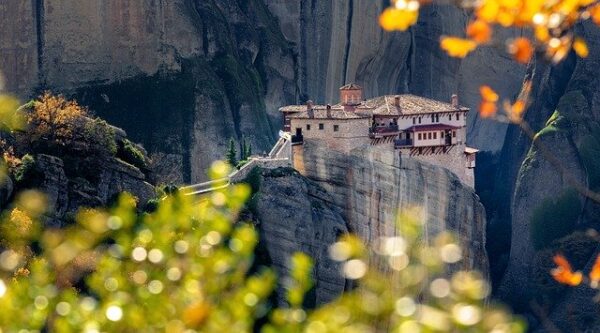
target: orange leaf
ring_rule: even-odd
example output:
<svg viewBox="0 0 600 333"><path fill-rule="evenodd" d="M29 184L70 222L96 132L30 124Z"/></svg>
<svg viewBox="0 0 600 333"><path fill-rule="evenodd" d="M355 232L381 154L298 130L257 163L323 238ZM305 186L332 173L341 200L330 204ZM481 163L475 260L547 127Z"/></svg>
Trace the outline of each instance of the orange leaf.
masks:
<svg viewBox="0 0 600 333"><path fill-rule="evenodd" d="M499 99L499 95L490 87L486 85L480 87L480 93L484 101L488 102L492 102L494 103L498 101Z"/></svg>
<svg viewBox="0 0 600 333"><path fill-rule="evenodd" d="M446 51L449 56L454 57L463 58L475 49L477 45L474 41L455 37L441 37L440 47Z"/></svg>
<svg viewBox="0 0 600 333"><path fill-rule="evenodd" d="M516 39L511 43L509 45L508 50L518 62L523 64L527 64L533 55L534 49L529 39L522 37Z"/></svg>
<svg viewBox="0 0 600 333"><path fill-rule="evenodd" d="M600 5L593 6L590 10L591 17L594 23L595 23L598 25L600 25Z"/></svg>
<svg viewBox="0 0 600 333"><path fill-rule="evenodd" d="M563 255L558 254L553 257L553 260L554 262L558 267L559 268L570 271L571 269L570 263L568 261Z"/></svg>
<svg viewBox="0 0 600 333"><path fill-rule="evenodd" d="M600 255L597 257L592 269L589 274L589 277L592 282L592 284L597 286L599 281L600 281Z"/></svg>
<svg viewBox="0 0 600 333"><path fill-rule="evenodd" d="M577 55L582 58L586 58L589 54L589 50L586 43L583 39L579 38L576 38L572 46Z"/></svg>
<svg viewBox="0 0 600 333"><path fill-rule="evenodd" d="M482 118L488 118L492 117L496 114L497 110L497 107L495 103L487 101L484 101L480 104L479 113Z"/></svg>
<svg viewBox="0 0 600 333"><path fill-rule="evenodd" d="M492 33L492 30L488 23L487 23L482 20L477 20L470 23L467 27L466 32L467 36L473 40L478 43L486 43L490 41Z"/></svg>
<svg viewBox="0 0 600 333"><path fill-rule="evenodd" d="M576 286L580 284L583 280L583 276L581 272L573 272L570 264L564 256L560 255L554 255L553 260L558 267L551 270L551 274L556 281L560 283L572 286Z"/></svg>

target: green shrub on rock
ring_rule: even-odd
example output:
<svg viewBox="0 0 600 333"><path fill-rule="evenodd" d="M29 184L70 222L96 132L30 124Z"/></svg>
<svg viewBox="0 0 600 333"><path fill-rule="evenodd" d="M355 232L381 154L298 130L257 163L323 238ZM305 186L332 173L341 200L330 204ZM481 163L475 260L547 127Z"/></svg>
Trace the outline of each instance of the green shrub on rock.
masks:
<svg viewBox="0 0 600 333"><path fill-rule="evenodd" d="M120 148L118 152L117 157L121 158L122 160L131 164L141 169L145 169L148 168L148 164L146 158L144 154L136 145L136 144L125 138L121 143Z"/></svg>
<svg viewBox="0 0 600 333"><path fill-rule="evenodd" d="M35 161L34 157L28 154L26 154L21 160L21 164L15 169L14 174L15 180L18 182L22 182L31 177L31 175L35 167Z"/></svg>

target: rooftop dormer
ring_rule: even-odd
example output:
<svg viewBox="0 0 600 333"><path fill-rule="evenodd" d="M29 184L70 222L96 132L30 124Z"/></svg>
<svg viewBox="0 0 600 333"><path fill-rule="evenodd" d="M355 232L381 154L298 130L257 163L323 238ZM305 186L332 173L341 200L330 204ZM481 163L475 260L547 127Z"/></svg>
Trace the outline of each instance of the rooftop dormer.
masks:
<svg viewBox="0 0 600 333"><path fill-rule="evenodd" d="M340 90L340 101L341 105L348 106L353 106L360 105L362 101L362 94L363 90L361 86L356 84L352 83L341 87Z"/></svg>

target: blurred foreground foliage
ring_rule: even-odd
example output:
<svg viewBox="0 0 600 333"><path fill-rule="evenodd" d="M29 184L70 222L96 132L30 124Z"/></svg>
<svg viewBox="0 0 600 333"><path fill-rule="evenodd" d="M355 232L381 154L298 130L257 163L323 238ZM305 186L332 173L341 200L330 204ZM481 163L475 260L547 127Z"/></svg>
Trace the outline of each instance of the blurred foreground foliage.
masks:
<svg viewBox="0 0 600 333"><path fill-rule="evenodd" d="M343 273L355 287L331 303L312 309L303 308L304 295L312 288L313 265L311 259L302 253L291 257L292 273L286 284L288 305L278 309L269 301L278 279L273 269L256 265L253 260L258 233L250 222L236 222L251 191L248 185L232 185L201 200L176 192L161 201L153 213L137 215L134 198L124 193L114 208L103 210L81 209L73 226L60 229L41 229L45 207L44 197L36 192L22 192L2 217L0 264L0 323L3 332L135 332L379 332L383 331L406 332L523 332L524 326L504 310L484 303L489 291L487 282L476 272L458 271L450 276L447 267L461 260L461 250L449 234L441 234L428 245L420 236L421 224L411 211L399 219L399 236L379 239L372 255L358 238L347 235L331 247L330 256L343 263ZM212 178L219 179L229 173L226 163L216 163L211 172Z"/></svg>

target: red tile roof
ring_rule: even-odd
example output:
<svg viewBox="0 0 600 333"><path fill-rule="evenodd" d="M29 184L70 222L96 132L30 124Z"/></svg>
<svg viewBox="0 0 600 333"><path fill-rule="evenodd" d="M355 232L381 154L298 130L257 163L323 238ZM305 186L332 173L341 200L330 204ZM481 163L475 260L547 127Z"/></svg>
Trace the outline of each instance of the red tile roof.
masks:
<svg viewBox="0 0 600 333"><path fill-rule="evenodd" d="M418 125L407 128L405 131L418 132L426 131L445 130L453 130L461 128L459 127L443 124L430 124L428 125Z"/></svg>

